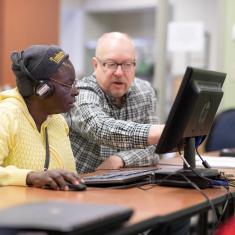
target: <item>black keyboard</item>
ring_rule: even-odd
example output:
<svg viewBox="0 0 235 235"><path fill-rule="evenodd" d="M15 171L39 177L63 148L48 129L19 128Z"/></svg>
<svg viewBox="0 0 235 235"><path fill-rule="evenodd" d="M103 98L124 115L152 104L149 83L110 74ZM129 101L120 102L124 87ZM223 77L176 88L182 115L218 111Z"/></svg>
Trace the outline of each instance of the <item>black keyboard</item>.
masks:
<svg viewBox="0 0 235 235"><path fill-rule="evenodd" d="M85 177L83 179L85 180L85 184L89 186L106 186L123 185L132 183L136 182L136 183L147 179L151 177L149 176L154 176L157 170L158 172L159 168L144 169L142 168L140 169L135 169L127 170L129 169L121 170L117 170L101 174L94 175Z"/></svg>

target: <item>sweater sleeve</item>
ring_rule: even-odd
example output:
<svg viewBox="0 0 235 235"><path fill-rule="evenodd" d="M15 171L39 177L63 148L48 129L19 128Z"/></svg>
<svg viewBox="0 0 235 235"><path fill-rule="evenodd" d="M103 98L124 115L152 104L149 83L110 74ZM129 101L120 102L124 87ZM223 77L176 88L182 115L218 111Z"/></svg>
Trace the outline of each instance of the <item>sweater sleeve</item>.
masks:
<svg viewBox="0 0 235 235"><path fill-rule="evenodd" d="M14 166L1 167L0 165L0 186L13 185L22 186L26 186L26 180L27 174L32 170L20 169Z"/></svg>
<svg viewBox="0 0 235 235"><path fill-rule="evenodd" d="M9 154L9 150L14 143L14 130L16 129L17 125L14 119L13 115L10 115L4 112L4 110L0 108L1 117L0 128L0 181L0 186L7 185L22 185L22 186L26 185L26 178L27 174L32 170L20 169L14 166L7 166L5 167L3 166L5 158L7 158Z"/></svg>

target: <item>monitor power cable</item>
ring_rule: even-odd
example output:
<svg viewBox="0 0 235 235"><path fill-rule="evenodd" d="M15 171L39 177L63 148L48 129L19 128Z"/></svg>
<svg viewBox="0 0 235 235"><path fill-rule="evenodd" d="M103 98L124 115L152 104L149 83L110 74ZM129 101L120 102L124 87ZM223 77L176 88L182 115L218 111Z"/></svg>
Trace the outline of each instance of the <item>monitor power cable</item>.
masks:
<svg viewBox="0 0 235 235"><path fill-rule="evenodd" d="M231 191L229 189L229 185L230 185L227 178L225 177L221 179L218 180L210 179L206 177L200 175L192 168L184 157L180 150L179 151L180 156L187 167L195 174L199 177L210 182L210 183L212 187L217 186L221 186L225 188L227 192L226 199L224 204L220 213L219 214L218 208L217 210L212 202L211 201L211 205L213 205L212 209L213 213L215 219L214 220L215 223L213 223L214 225L214 229L221 223L226 211L230 201L234 199L233 198ZM200 156L197 149L196 150L197 154ZM211 168L209 167L205 167L205 165L203 164L205 168Z"/></svg>
<svg viewBox="0 0 235 235"><path fill-rule="evenodd" d="M188 179L197 191L200 192L207 201L209 204L212 210L213 219L212 228L212 234L213 234L216 228L216 226L218 223L218 218L215 206L213 203L205 193L193 182L189 179ZM198 175L194 169L192 168L191 167L181 152L180 150L179 152L180 156L187 167L191 170L197 175ZM186 179L187 178L186 176L182 176Z"/></svg>
<svg viewBox="0 0 235 235"><path fill-rule="evenodd" d="M198 148L196 148L196 152L200 159L201 159L202 163L202 165L206 168L211 168L211 167L207 161L203 159L201 155L199 153Z"/></svg>

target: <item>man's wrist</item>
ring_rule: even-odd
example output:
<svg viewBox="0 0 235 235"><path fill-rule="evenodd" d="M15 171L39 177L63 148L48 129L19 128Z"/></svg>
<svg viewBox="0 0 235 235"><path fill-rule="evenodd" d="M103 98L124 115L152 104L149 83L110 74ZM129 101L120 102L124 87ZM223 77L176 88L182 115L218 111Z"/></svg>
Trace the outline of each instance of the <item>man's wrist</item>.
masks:
<svg viewBox="0 0 235 235"><path fill-rule="evenodd" d="M111 157L110 155L110 160L111 158L113 162L114 161L116 166L120 168L123 168L125 166L125 162L124 161L120 156L116 155L112 155Z"/></svg>
<svg viewBox="0 0 235 235"><path fill-rule="evenodd" d="M165 125L152 125L149 130L148 143L149 145L153 145L157 144L159 140Z"/></svg>

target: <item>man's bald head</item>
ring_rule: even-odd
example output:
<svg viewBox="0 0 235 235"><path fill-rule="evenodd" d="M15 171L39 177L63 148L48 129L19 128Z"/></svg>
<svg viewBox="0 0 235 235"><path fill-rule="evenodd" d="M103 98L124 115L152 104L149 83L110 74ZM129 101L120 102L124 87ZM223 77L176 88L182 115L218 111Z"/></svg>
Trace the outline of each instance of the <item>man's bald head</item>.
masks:
<svg viewBox="0 0 235 235"><path fill-rule="evenodd" d="M96 54L95 52L96 57L104 59L108 58L111 54L113 56L114 54L118 56L118 54L126 55L132 58L133 59L135 59L136 55L135 49L132 40L127 34L118 32L109 32L111 33L106 33L102 35L99 39L97 43L96 50Z"/></svg>
<svg viewBox="0 0 235 235"><path fill-rule="evenodd" d="M92 61L97 83L105 93L111 96L115 100L115 104L121 104L123 97L128 91L133 82L135 77L136 55L134 46L132 41L130 37L126 34L118 32L104 33L99 39L97 43L96 52L96 56L92 58Z"/></svg>

